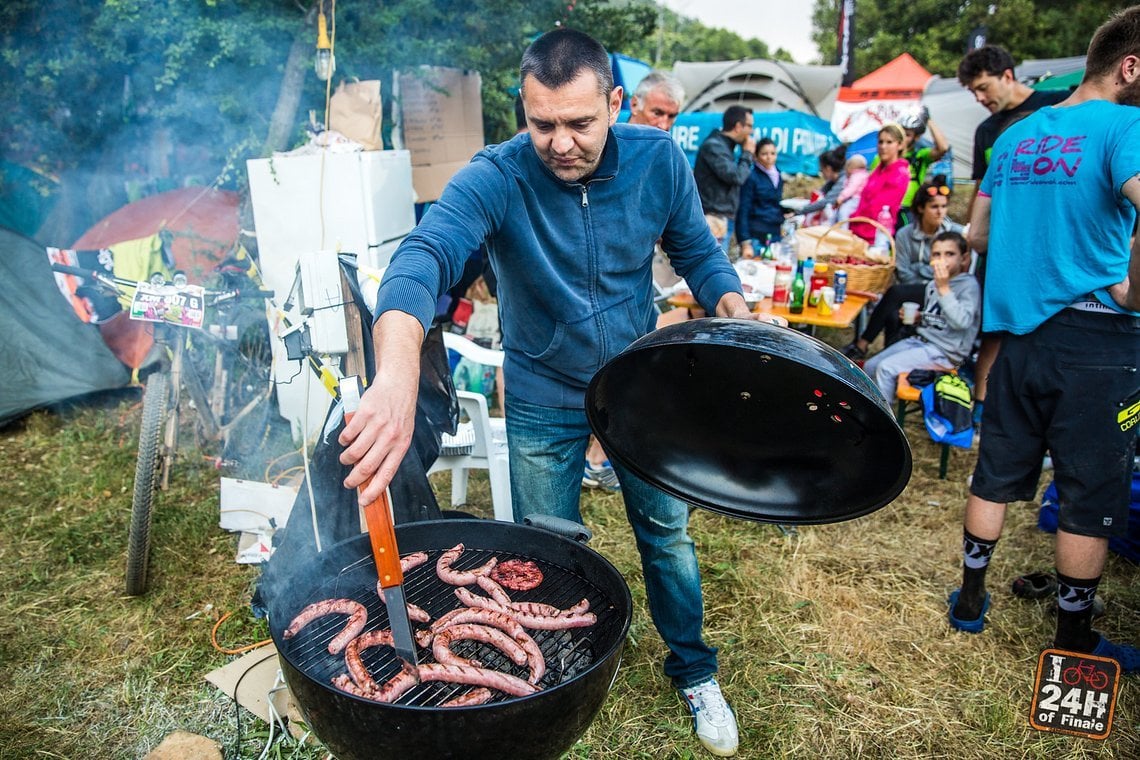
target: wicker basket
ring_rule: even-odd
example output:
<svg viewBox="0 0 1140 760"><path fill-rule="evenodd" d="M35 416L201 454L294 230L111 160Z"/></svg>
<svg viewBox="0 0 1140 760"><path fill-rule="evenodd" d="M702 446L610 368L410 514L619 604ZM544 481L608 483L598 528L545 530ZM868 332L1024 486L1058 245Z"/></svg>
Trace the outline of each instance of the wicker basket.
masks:
<svg viewBox="0 0 1140 760"><path fill-rule="evenodd" d="M814 257L816 261L830 261L833 257L841 255L856 261L837 265L843 267L847 273L847 290L852 291L860 291L881 294L892 284L894 278L896 246L894 238L888 230L875 220L865 217L853 217L837 223L826 229L817 239ZM825 242L829 236L834 237L838 229L852 222L862 222L870 224L886 234L890 247L888 255L884 256L875 253L864 244L861 246L846 244L838 248Z"/></svg>

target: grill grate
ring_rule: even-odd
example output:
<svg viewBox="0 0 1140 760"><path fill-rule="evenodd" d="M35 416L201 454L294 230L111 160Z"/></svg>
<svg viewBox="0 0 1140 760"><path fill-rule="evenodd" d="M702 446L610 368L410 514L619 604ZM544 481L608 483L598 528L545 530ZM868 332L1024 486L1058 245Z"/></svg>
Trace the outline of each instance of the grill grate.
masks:
<svg viewBox="0 0 1140 760"><path fill-rule="evenodd" d="M517 559L534 561L544 573L544 582L530 591L509 591L513 600L542 602L566 609L586 597L598 621L591 627L549 631L527 629L547 659L547 671L538 684L541 690L550 689L589 669L610 647L621 631L623 617L606 594L592 582L559 565L518 554L496 550L466 549L451 568L465 571L481 566L493 556L500 560ZM347 672L343 655L329 655L327 645L344 627L346 615L329 615L309 624L285 643L285 654L297 668L315 681L329 685L335 676ZM376 593L376 569L370 554L345 567L335 579L330 579L296 610L311 602L331 598L349 598L364 605L369 615L365 631L389 628L386 607ZM463 607L453 592L457 588L440 580L434 567L443 550L427 551L430 560L404 574L404 590L407 601L426 610L433 621L449 611ZM485 668L509 673L525 680L529 675L528 667L516 665L494 646L467 640L456 642L451 648L457 655L480 661ZM435 707L471 689L468 685L433 682L418 685L398 699L400 705ZM400 672L400 663L391 648L380 646L364 650L362 660L377 683L382 684ZM417 649L420 664L435 661L430 650ZM515 698L495 691L492 703ZM484 594L478 587L467 587L475 593ZM412 622L414 629L428 626Z"/></svg>

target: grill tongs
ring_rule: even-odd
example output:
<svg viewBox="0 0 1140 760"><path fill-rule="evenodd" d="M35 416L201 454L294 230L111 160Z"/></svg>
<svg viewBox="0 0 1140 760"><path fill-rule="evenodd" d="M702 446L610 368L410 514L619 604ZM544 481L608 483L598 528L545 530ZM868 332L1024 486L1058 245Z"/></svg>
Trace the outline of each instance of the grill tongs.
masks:
<svg viewBox="0 0 1140 760"><path fill-rule="evenodd" d="M388 492L386 488L377 499L364 508L364 513L383 598L387 611L396 654L402 662L404 670L411 674L419 681L417 655L403 587L403 579ZM359 406L360 398L359 378L347 377L340 382L346 425ZM358 490L363 491L371 481L370 477Z"/></svg>

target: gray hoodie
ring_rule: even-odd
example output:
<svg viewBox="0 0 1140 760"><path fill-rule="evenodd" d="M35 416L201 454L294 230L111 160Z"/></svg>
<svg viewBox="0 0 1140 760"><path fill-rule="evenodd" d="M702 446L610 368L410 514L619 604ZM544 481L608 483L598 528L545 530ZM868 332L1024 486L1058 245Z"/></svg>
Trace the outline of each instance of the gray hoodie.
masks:
<svg viewBox="0 0 1140 760"><path fill-rule="evenodd" d="M971 350L981 323L980 303L981 291L974 274L961 273L950 280L950 292L944 295L939 294L935 283L932 279L926 287L923 311L921 317L921 322L916 331L919 337L938 348L957 366L964 360Z"/></svg>

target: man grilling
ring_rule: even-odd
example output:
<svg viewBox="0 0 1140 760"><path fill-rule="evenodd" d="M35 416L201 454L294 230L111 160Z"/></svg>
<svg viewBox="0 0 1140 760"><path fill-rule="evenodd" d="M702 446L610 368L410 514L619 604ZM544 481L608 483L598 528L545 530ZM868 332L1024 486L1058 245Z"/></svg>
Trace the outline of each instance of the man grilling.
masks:
<svg viewBox="0 0 1140 760"><path fill-rule="evenodd" d="M654 245L658 237L704 310L722 317L753 318L744 302L739 278L707 228L689 165L668 134L660 129L615 124L622 100L622 88L614 87L608 55L600 44L583 33L563 28L541 36L523 54L520 75L528 132L481 152L454 177L440 199L398 249L380 287L373 333L378 372L356 415L341 435L344 463L354 466L344 485L353 489L376 475L360 497L362 504L377 498L392 477L411 440L419 370L419 347L434 313L437 296L458 278L467 255L485 241L497 279L505 357L506 417L515 518L537 511L581 522L579 505L582 463L590 433L584 408L585 387L599 367L655 326L650 275ZM695 548L687 532L688 506L645 483L619 463L615 469L642 560L651 615L670 652L663 667L691 709L699 739L714 755L731 756L738 746L737 722L716 681L717 652L702 639L703 606Z"/></svg>

